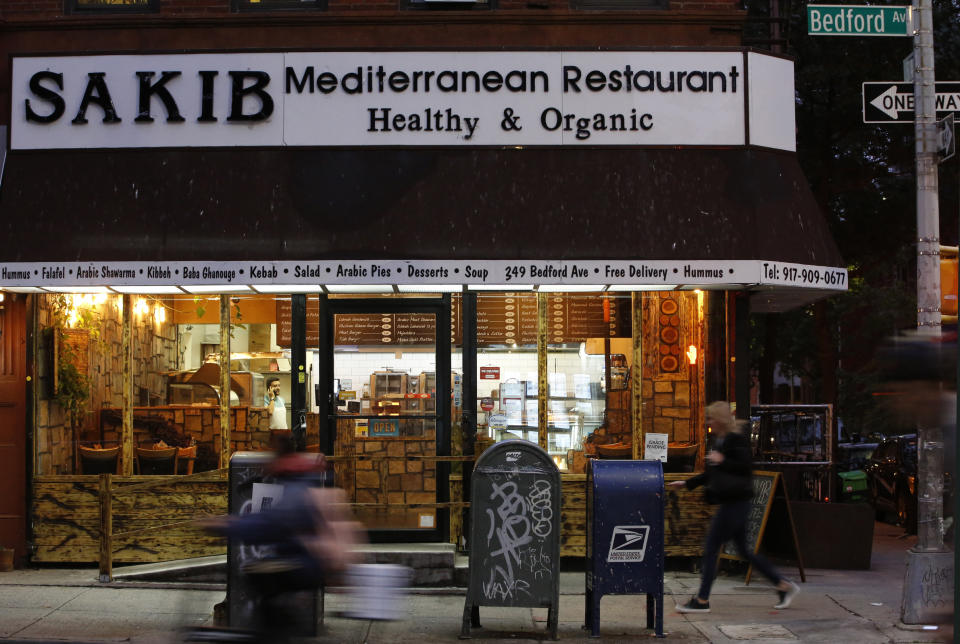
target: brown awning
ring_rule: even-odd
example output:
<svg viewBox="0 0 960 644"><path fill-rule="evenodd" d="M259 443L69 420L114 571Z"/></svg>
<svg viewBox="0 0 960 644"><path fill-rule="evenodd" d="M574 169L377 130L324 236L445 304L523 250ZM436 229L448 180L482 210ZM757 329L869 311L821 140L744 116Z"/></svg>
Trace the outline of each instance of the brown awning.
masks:
<svg viewBox="0 0 960 644"><path fill-rule="evenodd" d="M840 255L793 154L753 149L645 149L593 148L461 149L202 149L16 152L8 155L0 196L4 238L3 261L356 260L382 258L429 259L700 259L758 259L825 266L843 266Z"/></svg>

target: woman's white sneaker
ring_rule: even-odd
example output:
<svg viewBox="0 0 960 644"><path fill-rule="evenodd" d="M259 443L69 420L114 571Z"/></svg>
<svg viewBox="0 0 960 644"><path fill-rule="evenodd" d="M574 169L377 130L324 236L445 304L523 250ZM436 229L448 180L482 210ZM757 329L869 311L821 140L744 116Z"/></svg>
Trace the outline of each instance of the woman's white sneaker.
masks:
<svg viewBox="0 0 960 644"><path fill-rule="evenodd" d="M789 607L794 597L800 592L800 588L793 581L787 581L790 587L786 590L777 590L780 601L773 607L776 609L785 609Z"/></svg>

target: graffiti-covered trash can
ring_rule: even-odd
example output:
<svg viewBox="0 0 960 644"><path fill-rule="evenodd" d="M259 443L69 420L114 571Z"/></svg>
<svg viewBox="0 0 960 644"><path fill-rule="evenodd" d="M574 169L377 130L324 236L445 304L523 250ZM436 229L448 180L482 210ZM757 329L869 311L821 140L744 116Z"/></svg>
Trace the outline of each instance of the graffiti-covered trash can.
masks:
<svg viewBox="0 0 960 644"><path fill-rule="evenodd" d="M266 474L267 466L273 461L274 455L270 452L236 452L231 456L229 466L228 508L231 515L242 515L267 509L279 501L282 496L282 485L272 481ZM229 538L227 552L227 619L230 627L240 629L254 629L258 627L256 623L256 602L259 596L255 581L242 570L270 556L269 545L249 545L235 538ZM323 590L306 590L289 594L290 614L298 616L298 623L291 626L291 630L302 636L316 636L318 623L323 623Z"/></svg>
<svg viewBox="0 0 960 644"><path fill-rule="evenodd" d="M477 461L471 479L469 583L464 607L461 638L470 638L470 627L479 627L479 607L548 607L548 633L553 640L557 637L559 589L560 511L561 485L559 471L547 452L529 441L512 440L499 443L487 449Z"/></svg>
<svg viewBox="0 0 960 644"><path fill-rule="evenodd" d="M587 562L585 604L585 625L594 637L600 636L599 621L601 597L610 594L647 594L647 628L654 628L657 637L663 637L664 541L664 485L662 464L659 460L637 461L591 460L587 475Z"/></svg>

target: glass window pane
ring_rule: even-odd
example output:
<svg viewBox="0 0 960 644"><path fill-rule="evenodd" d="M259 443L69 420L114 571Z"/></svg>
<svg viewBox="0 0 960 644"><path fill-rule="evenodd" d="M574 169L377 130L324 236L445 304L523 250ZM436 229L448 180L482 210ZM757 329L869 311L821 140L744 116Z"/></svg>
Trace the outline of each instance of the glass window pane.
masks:
<svg viewBox="0 0 960 644"><path fill-rule="evenodd" d="M631 440L630 430L629 393L627 386L628 360L631 355L629 296L595 293L551 294L547 298L550 330L547 363L549 385L547 451L562 470L569 470L574 453L582 452L584 441L594 433L603 435L601 442L626 446ZM606 376L607 355L614 378L608 387Z"/></svg>
<svg viewBox="0 0 960 644"><path fill-rule="evenodd" d="M116 296L88 293L78 294L37 295L40 338L37 364L39 396L37 413L35 471L38 475L89 473L99 473L111 468L116 473L116 458L93 465L94 458L90 458L86 473L81 470L80 447L101 450L111 446L99 434L98 420L100 407L119 401L120 394L119 381L108 376L118 354L121 314Z"/></svg>
<svg viewBox="0 0 960 644"><path fill-rule="evenodd" d="M346 313L333 315L334 352L334 391L338 393L334 413L336 426L335 449L337 479L355 504L355 516L371 530L391 529L435 529L438 515L435 507L437 488L437 446L438 376L436 372L436 314L391 312L387 303L381 313Z"/></svg>

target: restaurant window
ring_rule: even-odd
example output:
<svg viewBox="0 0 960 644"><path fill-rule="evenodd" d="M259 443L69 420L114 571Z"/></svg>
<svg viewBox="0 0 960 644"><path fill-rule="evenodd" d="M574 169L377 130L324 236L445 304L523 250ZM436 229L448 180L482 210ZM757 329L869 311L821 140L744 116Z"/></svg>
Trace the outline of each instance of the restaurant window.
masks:
<svg viewBox="0 0 960 644"><path fill-rule="evenodd" d="M292 402L290 372L291 299L289 295L235 293L228 296L229 322L229 393L222 392L220 354L221 348L220 295L177 296L173 313L177 331L177 369L167 375L168 387L163 405L177 433L179 446L197 445L196 470L216 469L221 448L219 413L224 394L228 399L231 452L269 449L273 432L289 432L292 427ZM268 392L273 389L278 397L271 412Z"/></svg>
<svg viewBox="0 0 960 644"><path fill-rule="evenodd" d="M568 470L575 451L582 453L584 441L603 425L606 417L608 385L605 380L604 333L614 334L620 341L613 359L616 389L627 392L626 347L630 346L630 298L599 295L558 293L546 295L548 327L547 374L547 423L545 448L561 470ZM537 338L537 294L528 292L480 294L477 302L478 363L478 428L481 442L521 439L539 444L539 393ZM613 324L604 321L605 305L613 309ZM629 424L629 411L620 420Z"/></svg>
<svg viewBox="0 0 960 644"><path fill-rule="evenodd" d="M143 12L143 13L159 11L159 0L67 0L66 7L66 12L75 14L90 13L111 13L128 12L132 13Z"/></svg>
<svg viewBox="0 0 960 644"><path fill-rule="evenodd" d="M547 451L562 470L569 470L574 464L575 455L583 453L585 442L593 441L621 447L620 458L631 458L630 444L632 440L628 359L632 358L631 321L631 301L629 295L600 293L548 293L546 297L548 324L548 348L547 352L548 406Z"/></svg>
<svg viewBox="0 0 960 644"><path fill-rule="evenodd" d="M37 322L39 331L37 349L37 399L34 459L34 470L37 475L67 475L81 473L81 448L102 449L111 447L99 435L102 408L121 404L120 378L113 376L121 360L122 314L122 297L97 288L96 292L74 293L57 293L37 295ZM116 471L116 453L109 455Z"/></svg>
<svg viewBox="0 0 960 644"><path fill-rule="evenodd" d="M236 11L269 11L292 10L327 10L327 0L233 0L233 9Z"/></svg>
<svg viewBox="0 0 960 644"><path fill-rule="evenodd" d="M290 295L229 294L230 382L228 393L221 394L220 365L220 298L219 294L117 293L91 288L91 292L38 294L37 319L39 330L37 361L38 393L33 471L40 475L58 475L139 472L137 449L177 449L177 474L189 474L220 468L220 407L223 394L229 397L230 452L267 449L275 431L288 431L292 426L290 370ZM111 450L122 449L124 362L123 340L124 310L128 305L130 320L132 435L133 460L126 468L116 455L109 461ZM275 379L284 408L270 413L266 388ZM307 445L318 443L316 423L308 423ZM314 363L316 341L307 354L308 365Z"/></svg>

